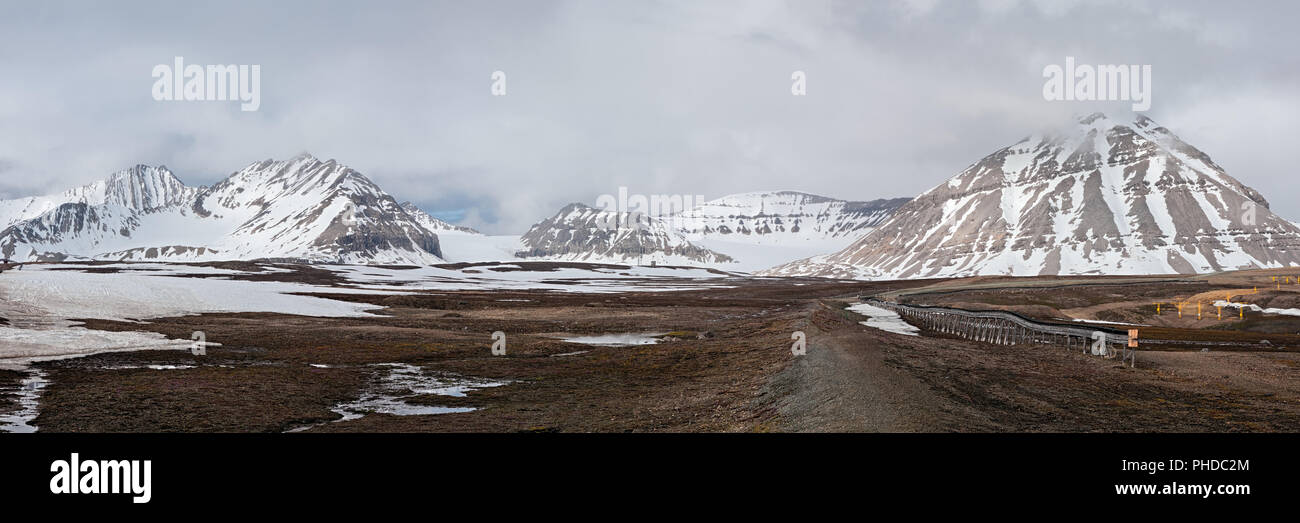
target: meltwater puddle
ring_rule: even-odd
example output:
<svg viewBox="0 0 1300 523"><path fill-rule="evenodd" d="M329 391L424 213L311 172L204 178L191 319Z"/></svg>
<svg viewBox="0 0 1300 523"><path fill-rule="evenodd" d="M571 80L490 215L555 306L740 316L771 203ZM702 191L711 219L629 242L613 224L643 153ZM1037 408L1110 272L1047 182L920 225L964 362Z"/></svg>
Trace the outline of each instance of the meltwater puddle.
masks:
<svg viewBox="0 0 1300 523"><path fill-rule="evenodd" d="M38 403L41 392L49 383L44 372L39 370L33 370L31 376L22 380L17 392L19 409L9 414L0 414L0 432L33 433L38 430L32 423L38 413Z"/></svg>
<svg viewBox="0 0 1300 523"><path fill-rule="evenodd" d="M866 326L894 333L919 337L920 329L906 322L895 312L863 303L859 303L849 306L847 310L869 317L867 321L858 322Z"/></svg>
<svg viewBox="0 0 1300 523"><path fill-rule="evenodd" d="M477 410L473 407L448 407L412 404L406 401L416 396L435 395L455 397L465 397L471 390L502 386L509 382L456 377L445 375L427 375L420 366L401 363L383 363L374 366L385 370L378 380L355 401L340 404L330 409L343 417L326 423L354 420L369 414L386 414L402 416L419 415L429 415L470 412ZM325 424L321 423L292 429L288 432L298 432Z"/></svg>

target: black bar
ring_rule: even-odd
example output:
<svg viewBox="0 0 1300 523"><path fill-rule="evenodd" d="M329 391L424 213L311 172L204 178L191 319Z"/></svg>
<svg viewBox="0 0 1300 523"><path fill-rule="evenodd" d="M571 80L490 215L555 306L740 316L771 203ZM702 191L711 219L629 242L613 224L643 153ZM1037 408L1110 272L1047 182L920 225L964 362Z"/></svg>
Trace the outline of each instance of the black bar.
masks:
<svg viewBox="0 0 1300 523"><path fill-rule="evenodd" d="M130 513L210 505L225 510L264 506L328 507L336 503L413 502L454 505L469 503L536 502L551 506L563 499L590 505L592 499L654 498L661 509L692 501L720 503L724 491L745 493L753 501L801 503L814 498L830 506L867 501L934 504L965 503L977 513L991 503L1077 504L1077 511L1104 513L1117 507L1185 509L1260 506L1285 503L1295 497L1297 456L1292 435L1047 434L771 435L579 435L555 434L435 435L280 435L117 435L40 434L0 436L0 457L6 465L0 497L7 506L107 508ZM84 460L151 460L151 501L135 505L130 494L52 494L50 464L74 453ZM1249 485L1249 495L1117 495L1115 485ZM1123 471L1122 461L1168 463L1171 459L1187 461L1187 471ZM1247 464L1247 470L1191 470L1191 460L1218 460L1219 466Z"/></svg>

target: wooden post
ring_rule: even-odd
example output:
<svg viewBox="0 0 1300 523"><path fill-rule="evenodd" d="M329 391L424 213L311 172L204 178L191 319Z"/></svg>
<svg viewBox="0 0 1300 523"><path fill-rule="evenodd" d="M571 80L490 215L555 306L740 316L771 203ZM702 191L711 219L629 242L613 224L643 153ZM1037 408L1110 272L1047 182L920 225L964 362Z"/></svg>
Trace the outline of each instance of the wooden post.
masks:
<svg viewBox="0 0 1300 523"><path fill-rule="evenodd" d="M1130 362L1130 368L1135 367L1136 355L1136 349L1138 348L1139 330L1137 329L1129 329L1129 341L1127 347L1122 354L1121 367L1126 359Z"/></svg>

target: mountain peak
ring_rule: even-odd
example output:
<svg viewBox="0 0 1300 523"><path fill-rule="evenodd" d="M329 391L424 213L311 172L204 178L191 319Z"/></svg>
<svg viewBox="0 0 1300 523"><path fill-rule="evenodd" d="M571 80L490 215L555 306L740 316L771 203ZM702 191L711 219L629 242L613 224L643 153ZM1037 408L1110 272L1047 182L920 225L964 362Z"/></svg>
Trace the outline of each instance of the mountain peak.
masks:
<svg viewBox="0 0 1300 523"><path fill-rule="evenodd" d="M145 164L137 164L137 165L112 173L107 177L106 181L110 183L128 179L161 178L165 179L169 178L176 179L175 175L164 165L152 166Z"/></svg>
<svg viewBox="0 0 1300 523"><path fill-rule="evenodd" d="M1101 112L1095 112L1085 115L1077 115L1075 119L1076 129L1082 129L1085 133L1090 130L1108 130L1118 126L1136 130L1161 130L1165 133L1173 135L1149 117L1141 113L1134 113L1129 117L1113 117Z"/></svg>
<svg viewBox="0 0 1300 523"><path fill-rule="evenodd" d="M1080 123L1085 125L1089 125L1099 120L1110 120L1104 113L1100 112L1095 112L1090 114L1078 117L1075 119Z"/></svg>
<svg viewBox="0 0 1300 523"><path fill-rule="evenodd" d="M189 188L168 169L164 166L151 166L144 164L138 164L132 167L115 172L103 180L65 193L79 201L93 205L104 204L116 204L138 211L148 211L176 204L193 196L193 189Z"/></svg>
<svg viewBox="0 0 1300 523"><path fill-rule="evenodd" d="M1099 112L1080 118L1074 132L1052 137L1033 137L991 154L897 210L890 219L849 247L831 255L795 262L765 272L776 275L811 275L894 279L983 275L1144 274L1202 273L1243 268L1282 267L1300 264L1300 228L1272 214L1261 194L1230 177L1207 156L1146 117L1138 114L1131 123L1118 122ZM1250 214L1242 213L1252 202L1256 205Z"/></svg>
<svg viewBox="0 0 1300 523"><path fill-rule="evenodd" d="M286 160L278 160L271 158L250 164L221 182L220 184L260 185L268 183L287 184L303 191L313 187L323 190L334 191L350 188L355 191L368 192L381 191L372 181L353 169L332 159L322 161L308 153L302 153Z"/></svg>

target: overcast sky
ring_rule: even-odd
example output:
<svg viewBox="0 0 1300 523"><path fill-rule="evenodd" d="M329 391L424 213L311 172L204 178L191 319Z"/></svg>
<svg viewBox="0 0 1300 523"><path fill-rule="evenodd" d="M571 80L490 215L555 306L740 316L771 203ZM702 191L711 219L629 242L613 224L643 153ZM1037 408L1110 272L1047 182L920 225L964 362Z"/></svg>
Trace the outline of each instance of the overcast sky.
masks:
<svg viewBox="0 0 1300 523"><path fill-rule="evenodd" d="M655 1L271 2L2 2L0 15L0 199L61 191L138 163L165 164L189 185L211 184L251 162L308 152L355 167L397 198L487 232L516 234L570 202L590 203L624 185L633 193L718 196L745 191L788 189L858 200L917 195L1000 147L1094 109L1122 117L1131 103L1048 102L1042 98L1043 68L1073 55L1080 64L1150 64L1154 73L1150 116L1211 156L1233 176L1262 192L1281 216L1300 221L1300 190L1294 160L1300 123L1298 2L988 1ZM179 56L189 64L260 64L261 110L243 113L237 102L158 102L151 97L152 69ZM791 72L807 74L807 96L791 96ZM505 71L507 96L493 96L491 74Z"/></svg>

